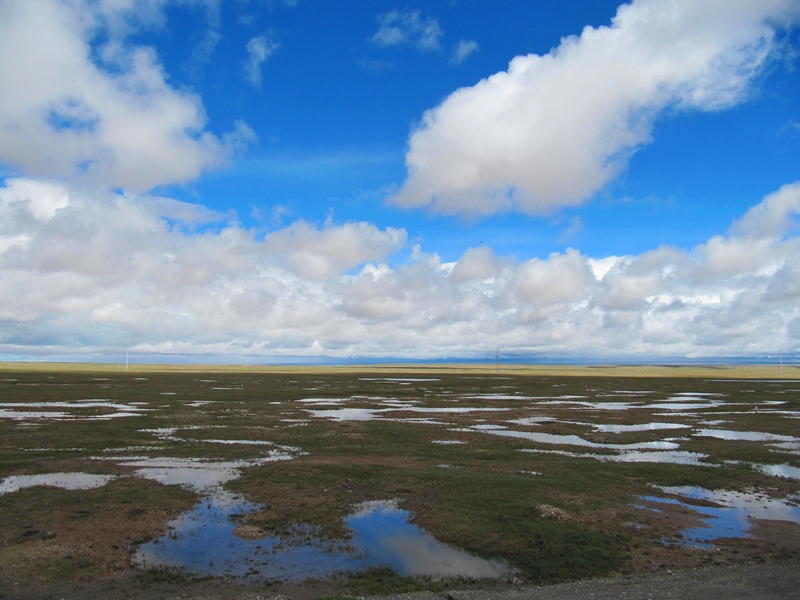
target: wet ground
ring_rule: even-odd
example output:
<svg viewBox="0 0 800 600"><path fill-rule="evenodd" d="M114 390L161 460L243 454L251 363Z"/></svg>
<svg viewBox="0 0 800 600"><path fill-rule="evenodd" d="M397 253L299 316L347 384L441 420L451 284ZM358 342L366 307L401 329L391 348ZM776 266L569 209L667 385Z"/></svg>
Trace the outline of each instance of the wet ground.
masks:
<svg viewBox="0 0 800 600"><path fill-rule="evenodd" d="M12 597L68 586L134 592L174 585L201 590L229 584L300 597L479 588L495 589L610 575L630 575L712 565L798 561L800 549L800 384L794 379L711 377L615 377L452 373L392 376L327 372L96 373L5 370L0 387L0 582Z"/></svg>

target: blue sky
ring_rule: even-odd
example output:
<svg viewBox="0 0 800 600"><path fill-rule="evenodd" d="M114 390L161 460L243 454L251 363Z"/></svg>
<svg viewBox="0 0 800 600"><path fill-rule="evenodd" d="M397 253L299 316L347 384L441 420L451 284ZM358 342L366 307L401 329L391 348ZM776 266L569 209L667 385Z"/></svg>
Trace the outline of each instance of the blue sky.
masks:
<svg viewBox="0 0 800 600"><path fill-rule="evenodd" d="M20 0L0 7L0 85L20 92L0 100L1 235L0 354L9 358L115 356L128 340L141 359L256 361L481 358L498 346L528 360L760 356L782 348L792 353L800 343L800 301L794 220L800 206L800 41L797 0L715 0L698 7L688 0L616 2L321 2L317 0L44 0L34 7Z"/></svg>

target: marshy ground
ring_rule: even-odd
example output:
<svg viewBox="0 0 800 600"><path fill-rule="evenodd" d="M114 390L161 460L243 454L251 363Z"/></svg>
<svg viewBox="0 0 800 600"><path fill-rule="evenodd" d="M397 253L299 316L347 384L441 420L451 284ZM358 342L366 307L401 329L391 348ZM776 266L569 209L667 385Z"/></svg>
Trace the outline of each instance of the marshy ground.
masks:
<svg viewBox="0 0 800 600"><path fill-rule="evenodd" d="M301 598L478 588L500 590L523 586L718 565L797 563L800 552L800 369L770 367L737 369L601 368L422 367L306 368L175 368L6 364L0 374L0 597L157 597L176 592L261 593Z"/></svg>

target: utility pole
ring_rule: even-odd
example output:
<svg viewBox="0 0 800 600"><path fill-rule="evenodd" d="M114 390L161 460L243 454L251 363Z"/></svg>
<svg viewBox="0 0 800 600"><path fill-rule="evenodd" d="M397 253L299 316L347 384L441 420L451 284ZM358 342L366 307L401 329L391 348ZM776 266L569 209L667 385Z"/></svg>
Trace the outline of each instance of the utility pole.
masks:
<svg viewBox="0 0 800 600"><path fill-rule="evenodd" d="M496 354L496 358L495 373L499 375L500 369L500 360L499 347L497 347Z"/></svg>
<svg viewBox="0 0 800 600"><path fill-rule="evenodd" d="M129 340L128 340L126 348L126 359L125 370L127 371L129 367Z"/></svg>
<svg viewBox="0 0 800 600"><path fill-rule="evenodd" d="M783 373L782 355L782 347L780 350L780 372Z"/></svg>

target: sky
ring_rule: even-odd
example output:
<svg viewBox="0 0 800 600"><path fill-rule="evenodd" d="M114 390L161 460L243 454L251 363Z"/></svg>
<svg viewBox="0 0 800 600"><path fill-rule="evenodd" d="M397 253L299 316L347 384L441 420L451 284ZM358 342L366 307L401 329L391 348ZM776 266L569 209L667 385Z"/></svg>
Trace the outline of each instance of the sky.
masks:
<svg viewBox="0 0 800 600"><path fill-rule="evenodd" d="M511 360L521 362L629 362L748 359L800 352L800 0L509 1L132 0L0 0L0 360L90 360L152 362L328 363L399 360Z"/></svg>

